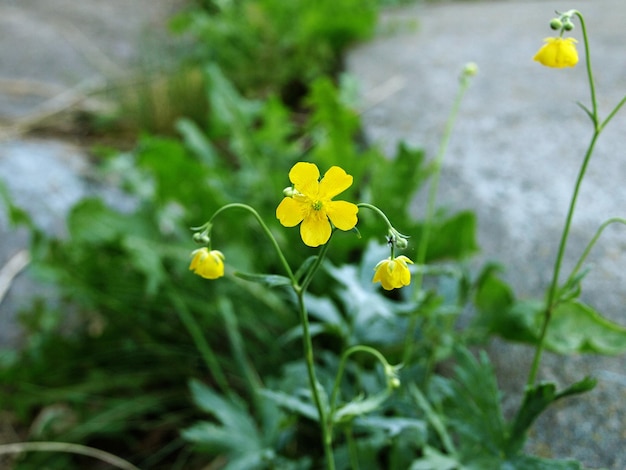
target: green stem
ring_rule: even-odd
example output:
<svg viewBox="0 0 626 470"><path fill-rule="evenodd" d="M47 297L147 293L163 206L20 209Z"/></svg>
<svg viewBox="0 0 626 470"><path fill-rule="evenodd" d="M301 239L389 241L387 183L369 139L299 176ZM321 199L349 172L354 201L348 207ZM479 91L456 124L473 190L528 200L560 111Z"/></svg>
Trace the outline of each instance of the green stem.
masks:
<svg viewBox="0 0 626 470"><path fill-rule="evenodd" d="M296 280L291 268L277 242L275 238L266 224L257 211L248 205L240 203L230 203L218 209L213 215L207 224L211 224L214 219L221 213L229 209L238 208L246 210L252 214L256 219L272 244L287 274L295 286L296 284Z"/></svg>
<svg viewBox="0 0 626 470"><path fill-rule="evenodd" d="M386 370L390 368L390 365L382 353L374 348L364 345L355 345L344 351L341 358L334 384L331 396L330 404L331 416L334 412L339 390L340 390L340 385L348 358L353 354L359 352L366 352L376 357Z"/></svg>
<svg viewBox="0 0 626 470"><path fill-rule="evenodd" d="M527 382L528 387L534 386L544 348L545 339L555 304L555 300L563 258L580 189L583 180L596 143L602 129L599 123L598 109L587 32L583 16L576 10L571 10L569 14L576 15L580 21L585 49L586 65L592 105L592 119L594 123L594 132L584 158L578 175L561 236L558 250L554 265L553 276L549 287L543 321Z"/></svg>
<svg viewBox="0 0 626 470"><path fill-rule="evenodd" d="M375 206L371 204L367 203L356 203L357 207L360 207L369 209L373 211L383 219L390 230L395 230L393 226L386 215L382 210ZM404 236L407 238L409 237Z"/></svg>
<svg viewBox="0 0 626 470"><path fill-rule="evenodd" d="M358 448L357 447L352 430L352 425L347 426L344 432L348 446L349 452L350 466L351 470L359 470Z"/></svg>
<svg viewBox="0 0 626 470"><path fill-rule="evenodd" d="M419 242L415 262L417 266L425 264L426 255L436 207L435 206L441 172L444 158L463 97L470 84L469 75L464 73L461 77L459 89L456 96L443 134L438 153L435 158L434 163L434 167L433 180L429 189L427 204L427 209L422 232ZM413 340L414 334L419 318L419 310L417 309L411 315L406 333L403 350L403 363L408 364L413 353ZM423 280L423 271L417 271L414 282L414 291L420 296Z"/></svg>
<svg viewBox="0 0 626 470"><path fill-rule="evenodd" d="M199 325L186 305L174 291L169 290L168 295L181 321L190 335L197 349L200 353L208 370L221 390L228 396L232 396L233 393L221 368L216 356L204 335Z"/></svg>
<svg viewBox="0 0 626 470"><path fill-rule="evenodd" d="M320 426L322 434L322 441L326 463L327 470L335 470L335 465L332 447L332 424L329 420L327 411L321 398L315 371L312 340L311 336L308 316L304 300L304 296L305 290L295 288L298 299L300 319L303 331L303 345L305 360L309 382L314 402L318 412Z"/></svg>
<svg viewBox="0 0 626 470"><path fill-rule="evenodd" d="M330 238L327 243L323 245L318 256L316 257L314 262L308 271L300 286L294 283L294 288L297 294L300 291L305 292L310 284L315 274L319 268L327 253L330 243ZM334 230L331 234L331 239L334 232Z"/></svg>
<svg viewBox="0 0 626 470"><path fill-rule="evenodd" d="M570 281L580 270L584 262L588 256L591 250L595 245L597 241L605 229L605 228L614 223L620 223L626 226L626 219L616 217L607 220L599 227L596 233L586 247L584 251L569 277L566 283Z"/></svg>

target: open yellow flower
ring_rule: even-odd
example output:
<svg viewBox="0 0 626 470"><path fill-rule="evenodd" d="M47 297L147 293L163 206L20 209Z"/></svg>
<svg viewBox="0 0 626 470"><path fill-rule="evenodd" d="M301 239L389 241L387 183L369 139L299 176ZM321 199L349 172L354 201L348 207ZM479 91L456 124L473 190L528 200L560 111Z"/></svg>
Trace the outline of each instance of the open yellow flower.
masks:
<svg viewBox="0 0 626 470"><path fill-rule="evenodd" d="M575 45L577 41L573 38L550 37L545 39L546 44L543 45L534 57L534 60L539 62L545 66L556 68L572 67L576 65L578 61L578 54Z"/></svg>
<svg viewBox="0 0 626 470"><path fill-rule="evenodd" d="M354 204L344 201L335 201L331 199L352 185L353 178L340 167L334 166L329 169L321 180L319 170L315 164L304 162L299 162L294 165L289 173L289 178L293 185L293 189L288 196L283 199L276 210L276 216L282 225L289 227L293 227L301 223L300 231L303 242L308 246L315 247L325 244L329 240L332 230L331 224L338 229L346 231L356 227L358 207Z"/></svg>
<svg viewBox="0 0 626 470"><path fill-rule="evenodd" d="M381 282L382 287L386 290L390 290L410 285L411 274L407 265L407 263L412 264L414 263L407 257L402 255L392 259L391 257L381 261L375 266L375 272L372 283Z"/></svg>
<svg viewBox="0 0 626 470"><path fill-rule="evenodd" d="M203 247L193 251L192 254L192 260L189 267L195 274L207 279L216 279L224 275L224 257L223 253L217 250L213 250L209 251L207 247Z"/></svg>

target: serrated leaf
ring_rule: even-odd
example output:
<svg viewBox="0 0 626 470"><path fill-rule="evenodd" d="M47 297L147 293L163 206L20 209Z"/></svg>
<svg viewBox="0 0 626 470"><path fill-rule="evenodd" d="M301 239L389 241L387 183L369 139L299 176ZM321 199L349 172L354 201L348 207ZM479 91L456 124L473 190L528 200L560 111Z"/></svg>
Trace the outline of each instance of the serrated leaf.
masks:
<svg viewBox="0 0 626 470"><path fill-rule="evenodd" d="M416 430L419 437L417 444L421 442L425 442L427 437L427 425L425 421L419 419L399 417L389 416L391 417L373 415L371 416L361 416L355 419L354 424L355 428L360 429L370 429L383 430L387 433L389 437L395 437L407 430Z"/></svg>
<svg viewBox="0 0 626 470"><path fill-rule="evenodd" d="M279 275L269 274L258 274L250 273L236 272L235 275L240 278L248 281L258 283L271 288L276 287L287 285L291 285L291 281L288 277Z"/></svg>
<svg viewBox="0 0 626 470"><path fill-rule="evenodd" d="M423 451L425 456L413 462L409 470L453 470L462 469L463 467L456 457L450 456L442 453L438 450L430 446L426 446Z"/></svg>
<svg viewBox="0 0 626 470"><path fill-rule="evenodd" d="M316 408L308 398L307 401L303 398L278 391L266 390L261 390L260 393L264 396L274 401L280 407L303 416L314 421L319 421L318 413Z"/></svg>
<svg viewBox="0 0 626 470"><path fill-rule="evenodd" d="M370 413L378 409L390 395L389 390L383 390L385 391L366 397L357 397L337 409L332 418L334 423L345 423L355 418L355 417Z"/></svg>
<svg viewBox="0 0 626 470"><path fill-rule="evenodd" d="M229 401L199 381L192 379L190 382L190 388L194 402L199 408L213 416L228 429L232 432L237 432L246 435L255 436L256 425L248 412L244 403L234 397Z"/></svg>

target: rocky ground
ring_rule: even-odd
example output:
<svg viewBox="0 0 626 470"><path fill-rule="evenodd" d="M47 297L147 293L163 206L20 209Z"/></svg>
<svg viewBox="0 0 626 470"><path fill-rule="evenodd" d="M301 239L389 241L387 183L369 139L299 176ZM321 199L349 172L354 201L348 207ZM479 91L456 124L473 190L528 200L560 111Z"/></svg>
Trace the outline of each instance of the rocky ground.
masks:
<svg viewBox="0 0 626 470"><path fill-rule="evenodd" d="M573 69L548 69L531 60L545 37L553 35L547 24L555 12L578 8L585 16L596 77L599 106L604 116L626 93L626 62L624 58L626 3L614 0L600 2L562 1L452 2L416 5L390 11L384 16L380 36L352 52L347 67L361 82L364 99L364 121L367 137L392 153L399 139L426 148L431 156L436 153L458 83L457 76L466 62L477 62L480 71L464 100L445 161L438 202L452 209L470 209L478 212L481 260L498 260L506 266L507 277L521 297L541 295L550 278L557 246L577 173L592 132L591 122L575 102L590 103L581 44L581 63ZM534 451L548 456L579 459L592 468L626 469L626 357L566 356L547 355L540 376L565 386L589 374L599 378L599 386L590 394L561 403L536 423L531 446ZM581 192L566 258L574 262L598 226L609 217L624 217L626 162L626 109L621 112L601 137ZM589 260L593 268L584 285L584 299L612 320L626 326L626 268L626 230L623 226L608 229ZM507 409L516 407L533 354L528 347L494 341L490 349L504 390ZM425 202L418 197L415 212L424 211ZM571 33L581 40L580 26Z"/></svg>
<svg viewBox="0 0 626 470"><path fill-rule="evenodd" d="M531 59L545 37L552 34L547 25L555 10L580 9L585 15L590 35L600 108L606 113L626 92L626 62L624 58L626 5L619 0L555 2L513 1L423 3L385 12L378 37L351 52L347 69L360 81L365 97L363 120L368 138L391 152L400 139L435 152L457 87L457 76L466 62L476 62L480 70L465 99L446 157L439 202L453 209L472 209L478 213L481 260L498 260L507 267L507 276L520 296L539 296L549 279L559 235L577 171L591 132L588 119L574 102L589 102L584 63L573 69L554 70L541 67ZM80 99L86 90L133 67L156 39L167 50L168 42L150 33L161 28L182 0L82 0L4 0L0 5L0 178L16 202L30 209L39 224L62 234L64 214L75 201L96 189L86 176L89 170L87 155L74 141L23 137L32 123ZM626 358L546 356L540 375L564 386L589 374L599 378L599 386L587 396L564 401L536 423L530 446L541 455L580 459L590 468L626 469ZM584 184L568 250L570 259L580 251L599 223L612 216L625 216L626 110L605 131ZM584 299L615 321L625 325L626 229L609 229L590 259L594 267L586 282ZM6 346L18 341L12 316L31 293L24 271L27 266L24 235L9 228L4 213L0 215L0 344ZM509 410L517 405L531 357L530 348L496 341L490 347ZM425 207L418 196L415 209L418 214ZM573 36L581 38L578 27Z"/></svg>

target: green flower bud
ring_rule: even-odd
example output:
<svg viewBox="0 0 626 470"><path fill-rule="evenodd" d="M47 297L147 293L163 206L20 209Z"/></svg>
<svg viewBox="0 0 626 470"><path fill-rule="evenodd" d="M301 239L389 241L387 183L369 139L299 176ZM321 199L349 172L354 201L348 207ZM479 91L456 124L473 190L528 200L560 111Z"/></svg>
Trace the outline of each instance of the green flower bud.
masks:
<svg viewBox="0 0 626 470"><path fill-rule="evenodd" d="M206 232L198 232L193 235L193 239L195 243L201 244L208 245L210 241L210 238Z"/></svg>
<svg viewBox="0 0 626 470"><path fill-rule="evenodd" d="M560 19L558 18L553 18L550 22L550 28L553 30L560 30L563 26L563 25Z"/></svg>
<svg viewBox="0 0 626 470"><path fill-rule="evenodd" d="M570 31L574 29L574 24L570 21L568 20L563 23L563 29L566 31Z"/></svg>
<svg viewBox="0 0 626 470"><path fill-rule="evenodd" d="M478 74L478 66L477 64L473 62L468 62L470 63L466 63L463 69L462 74L463 77L472 77Z"/></svg>

